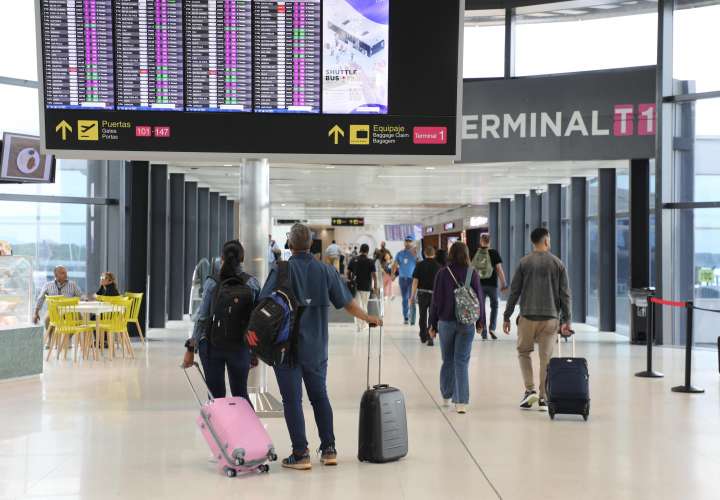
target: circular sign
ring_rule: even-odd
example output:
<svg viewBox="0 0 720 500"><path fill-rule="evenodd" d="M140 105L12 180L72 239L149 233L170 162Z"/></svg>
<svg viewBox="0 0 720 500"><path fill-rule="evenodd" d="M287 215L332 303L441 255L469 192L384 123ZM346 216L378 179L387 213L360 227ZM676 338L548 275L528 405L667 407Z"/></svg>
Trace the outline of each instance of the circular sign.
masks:
<svg viewBox="0 0 720 500"><path fill-rule="evenodd" d="M34 148L24 148L18 153L16 163L18 168L21 173L28 175L32 174L40 168L40 153Z"/></svg>

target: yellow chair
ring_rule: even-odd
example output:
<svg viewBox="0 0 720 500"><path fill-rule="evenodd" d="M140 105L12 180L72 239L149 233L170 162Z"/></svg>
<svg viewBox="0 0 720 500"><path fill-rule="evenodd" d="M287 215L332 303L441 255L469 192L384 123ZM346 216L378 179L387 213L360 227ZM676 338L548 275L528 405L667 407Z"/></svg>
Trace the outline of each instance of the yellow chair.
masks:
<svg viewBox="0 0 720 500"><path fill-rule="evenodd" d="M144 294L142 293L135 293L127 292L124 296L132 300L132 303L129 316L128 323L133 323L136 327L142 342L145 346L145 340L142 329L140 325L139 318L140 311Z"/></svg>
<svg viewBox="0 0 720 500"><path fill-rule="evenodd" d="M87 358L87 338L91 336L94 329L92 324L84 323L81 318L82 315L77 311L77 304L69 303L65 301L59 301L52 306L56 309L55 316L56 324L52 335L50 341L49 351L46 360L49 360L54 347L57 352L56 360L59 359L62 350L64 360L67 359L67 351L75 337L74 361L77 361L78 349L83 348L83 357Z"/></svg>
<svg viewBox="0 0 720 500"><path fill-rule="evenodd" d="M58 304L62 304L75 305L79 303L79 298L75 297L67 297L60 295L48 295L46 299L48 311L48 324L45 330L43 345L48 345L52 334L56 327L58 318L57 307Z"/></svg>
<svg viewBox="0 0 720 500"><path fill-rule="evenodd" d="M116 346L119 345L125 358L126 352L134 359L134 353L127 328L131 312L132 299L123 297L119 298L115 297L112 301L105 301L113 306L111 311L100 315L100 329L97 340L99 348L103 348L105 339L107 336L108 352L110 359L114 359Z"/></svg>

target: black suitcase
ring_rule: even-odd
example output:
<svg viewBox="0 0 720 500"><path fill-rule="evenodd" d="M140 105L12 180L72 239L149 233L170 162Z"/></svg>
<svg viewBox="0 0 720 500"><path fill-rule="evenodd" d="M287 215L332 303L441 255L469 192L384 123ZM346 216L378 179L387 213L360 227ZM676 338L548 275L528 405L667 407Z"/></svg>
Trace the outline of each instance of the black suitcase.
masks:
<svg viewBox="0 0 720 500"><path fill-rule="evenodd" d="M380 345L379 350L379 377L378 384L370 388L371 330L370 326L368 340L367 389L363 394L360 407L359 430L358 459L362 462L384 463L394 461L406 456L408 452L408 438L405 399L400 390L381 383L382 353L382 327L379 328ZM382 294L375 299L382 317Z"/></svg>
<svg viewBox="0 0 720 500"><path fill-rule="evenodd" d="M573 357L562 357L562 341L558 342L558 353L559 357L555 357L550 360L547 367L546 388L549 417L553 420L556 414L570 414L581 415L587 421L590 412L589 375L587 359L575 357L575 338L573 333L572 340Z"/></svg>

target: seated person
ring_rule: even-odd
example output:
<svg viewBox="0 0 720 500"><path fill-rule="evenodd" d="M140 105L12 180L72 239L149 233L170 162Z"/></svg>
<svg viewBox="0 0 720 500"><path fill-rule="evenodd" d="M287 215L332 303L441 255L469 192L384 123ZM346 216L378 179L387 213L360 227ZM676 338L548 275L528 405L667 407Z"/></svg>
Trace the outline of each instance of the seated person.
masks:
<svg viewBox="0 0 720 500"><path fill-rule="evenodd" d="M120 294L117 288L116 281L114 274L110 272L106 272L101 274L100 281L100 287L94 296L119 296Z"/></svg>

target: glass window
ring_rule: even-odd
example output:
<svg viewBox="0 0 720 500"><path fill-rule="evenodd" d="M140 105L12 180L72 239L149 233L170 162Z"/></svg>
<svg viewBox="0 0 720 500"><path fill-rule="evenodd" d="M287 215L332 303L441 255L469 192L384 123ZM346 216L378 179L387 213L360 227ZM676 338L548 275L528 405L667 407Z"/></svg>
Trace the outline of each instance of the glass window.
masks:
<svg viewBox="0 0 720 500"><path fill-rule="evenodd" d="M716 209L695 209L694 214L694 247L694 301L699 307L720 310L720 211ZM718 317L716 313L696 311L695 316L695 343L717 343L717 326Z"/></svg>
<svg viewBox="0 0 720 500"><path fill-rule="evenodd" d="M465 17L463 59L463 78L504 77L505 32L504 28L505 20L504 10L466 10Z"/></svg>
<svg viewBox="0 0 720 500"><path fill-rule="evenodd" d="M629 211L629 207L630 187L629 170L625 169L616 169L616 211L620 213Z"/></svg>
<svg viewBox="0 0 720 500"><path fill-rule="evenodd" d="M33 135L39 135L39 108L38 93L37 89L0 84L0 135L3 132L10 132L23 133ZM8 49L0 48L0 52ZM4 55L0 55L1 60Z"/></svg>
<svg viewBox="0 0 720 500"><path fill-rule="evenodd" d="M570 72L650 65L657 64L657 5L653 2L591 0L582 2L558 2L549 4L517 8L516 45L516 72L518 76Z"/></svg>
<svg viewBox="0 0 720 500"><path fill-rule="evenodd" d="M52 278L54 268L59 265L66 266L71 280L76 281L81 290L86 291L88 284L86 272L88 249L88 220L100 207L89 207L83 204L67 204L0 201L0 233L3 239L9 242L15 255L29 257L33 261L35 294L48 281Z"/></svg>
<svg viewBox="0 0 720 500"><path fill-rule="evenodd" d="M599 185L599 181L597 177L587 179L587 216L594 216L598 214L599 206L598 201Z"/></svg>
<svg viewBox="0 0 720 500"><path fill-rule="evenodd" d="M92 197L104 197L106 191L104 183L106 166L105 162L91 162L91 168L86 160L57 160L55 182L50 184L0 184L0 194L18 194L51 196Z"/></svg>
<svg viewBox="0 0 720 500"><path fill-rule="evenodd" d="M0 76L31 80L37 80L37 64L35 18L35 0L1 0L0 5Z"/></svg>
<svg viewBox="0 0 720 500"><path fill-rule="evenodd" d="M720 23L720 0L676 0L676 10L674 14L674 32L673 41L674 45L673 74L674 78L680 80L689 80L694 82L688 92L702 92L720 90L720 65L709 62L708 54L715 52L716 47L720 47L720 32L717 27Z"/></svg>
<svg viewBox="0 0 720 500"><path fill-rule="evenodd" d="M618 216L616 220L616 313L617 332L621 333L627 333L629 324L629 308L628 293L630 285L630 221L628 215Z"/></svg>
<svg viewBox="0 0 720 500"><path fill-rule="evenodd" d="M593 325L598 325L599 321L599 282L598 278L599 268L599 227L597 217L589 217L587 225L587 303L587 323Z"/></svg>

